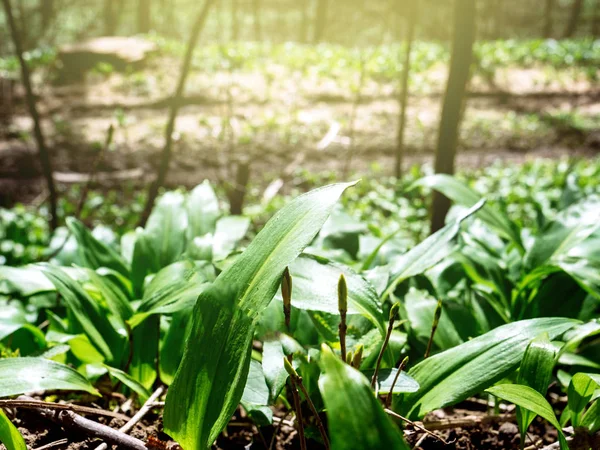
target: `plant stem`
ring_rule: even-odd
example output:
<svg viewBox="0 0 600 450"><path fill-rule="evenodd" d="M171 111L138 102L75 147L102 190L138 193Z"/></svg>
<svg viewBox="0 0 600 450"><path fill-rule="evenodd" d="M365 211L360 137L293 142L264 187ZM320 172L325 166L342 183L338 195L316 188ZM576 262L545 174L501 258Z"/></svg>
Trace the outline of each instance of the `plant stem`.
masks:
<svg viewBox="0 0 600 450"><path fill-rule="evenodd" d="M323 423L304 385L301 377L297 377L294 381L301 391L306 400L311 411L315 418L316 422L318 428L324 443L326 449L329 450L330 446L329 440Z"/></svg>
<svg viewBox="0 0 600 450"><path fill-rule="evenodd" d="M442 309L442 304L441 299L437 304L436 308L430 336L425 354L424 359L428 358L430 354L434 338L435 333L437 329L441 315Z"/></svg>
<svg viewBox="0 0 600 450"><path fill-rule="evenodd" d="M393 394L393 391L398 379L400 374L402 371L406 366L408 362L408 357L407 355L400 363L389 392L388 396L387 396L384 404L386 409L387 408L388 408L391 402Z"/></svg>
<svg viewBox="0 0 600 450"><path fill-rule="evenodd" d="M298 391L297 386L293 378L290 375L290 382L292 390L292 394L294 403L294 407L296 414L296 421L298 425L298 431L300 440L300 444L301 450L307 450L304 430L303 417L300 404L300 400Z"/></svg>
<svg viewBox="0 0 600 450"><path fill-rule="evenodd" d="M377 379L383 356L388 344L393 330L397 312L398 310L398 304L396 303L390 311L390 315L388 327L387 332L377 359L375 370L372 377L371 382L371 387L375 390Z"/></svg>

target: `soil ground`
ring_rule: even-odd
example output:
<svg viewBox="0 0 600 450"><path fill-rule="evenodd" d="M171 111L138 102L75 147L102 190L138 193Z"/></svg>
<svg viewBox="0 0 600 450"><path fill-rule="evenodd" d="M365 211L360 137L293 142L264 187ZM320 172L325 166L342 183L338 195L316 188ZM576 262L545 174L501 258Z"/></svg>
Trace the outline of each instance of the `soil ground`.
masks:
<svg viewBox="0 0 600 450"><path fill-rule="evenodd" d="M232 178L236 161L251 162L251 182L261 185L276 179L302 153L305 157L298 167L313 172L333 171L342 177L352 171L367 177L375 167L378 175L391 175L394 165L398 109L396 86L391 83L365 82L360 97L350 94L343 84L326 79L277 78L269 84L260 72L208 73L191 72L185 99L179 113L174 151L167 183L171 186L192 186L206 178L216 181ZM177 64L174 59L162 58L153 61L145 71L132 74L113 73L107 76L89 73L85 82L60 87L39 80L39 104L59 184L71 182L89 171L111 123L116 125L111 151L98 167L99 177L109 187L119 187L114 175L145 184L152 178L164 140L164 127L171 88L176 78ZM561 74L563 81L548 81L543 69L514 69L499 70L492 82L476 77L471 84L471 93L464 116L456 166L462 168L485 167L496 161L519 163L532 158L555 158L563 156L594 157L600 150L600 88L590 80L568 73ZM18 87L11 124L0 133L0 205L8 206L17 201L32 202L44 194L31 133L31 123L22 100L22 93ZM409 101L404 167L433 161L445 70L437 67L426 74L426 88L419 88ZM574 114L592 124L580 127L561 117ZM318 149L318 144L330 130L338 130L325 149Z"/></svg>

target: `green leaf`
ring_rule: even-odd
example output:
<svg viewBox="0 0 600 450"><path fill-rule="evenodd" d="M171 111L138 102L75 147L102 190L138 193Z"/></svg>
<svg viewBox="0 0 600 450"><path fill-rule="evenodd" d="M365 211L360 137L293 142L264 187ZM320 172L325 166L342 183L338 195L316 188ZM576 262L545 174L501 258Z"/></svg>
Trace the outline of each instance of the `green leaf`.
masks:
<svg viewBox="0 0 600 450"><path fill-rule="evenodd" d="M159 326L160 316L152 316L134 329L131 336L132 355L131 362L128 373L146 389L150 389L154 383L157 377L156 362L159 350Z"/></svg>
<svg viewBox="0 0 600 450"><path fill-rule="evenodd" d="M106 368L111 376L115 378L140 396L143 403L150 396L150 392L141 384L126 373L116 368L109 366L105 365L104 367Z"/></svg>
<svg viewBox="0 0 600 450"><path fill-rule="evenodd" d="M185 250L187 239L186 235L188 231L188 216L185 207L185 199L184 195L178 192L168 192L159 198L151 213L144 231L144 235L147 239L147 243L156 262L159 268L165 267L178 260Z"/></svg>
<svg viewBox="0 0 600 450"><path fill-rule="evenodd" d="M56 267L47 264L42 266L45 274L52 282L90 341L104 357L108 364L119 365L123 355L126 338L116 330L105 312L101 308L98 303L94 301L76 281L71 278L62 270Z"/></svg>
<svg viewBox="0 0 600 450"><path fill-rule="evenodd" d="M262 363L264 375L269 389L270 399L274 401L279 395L286 383L288 376L288 374L283 365L283 358L285 357L282 344L279 340L268 340L263 343L263 358Z"/></svg>
<svg viewBox="0 0 600 450"><path fill-rule="evenodd" d="M208 448L227 424L241 398L249 368L251 343L257 317L269 304L277 291L283 271L314 238L341 194L350 184L335 184L312 191L297 198L276 214L235 262L221 273L210 288L201 293L193 313L194 320L182 362L168 393L165 411L165 430L186 449Z"/></svg>
<svg viewBox="0 0 600 450"><path fill-rule="evenodd" d="M593 197L571 206L562 212L542 230L527 253L525 259L525 265L531 270L541 266L550 261L558 261L562 256L567 254L573 247L585 240L600 226L600 202Z"/></svg>
<svg viewBox="0 0 600 450"><path fill-rule="evenodd" d="M193 305L173 314L171 321L163 338L160 343L159 358L159 368L160 378L167 386L172 383L182 358L186 342L188 338L191 327L191 317L193 309Z"/></svg>
<svg viewBox="0 0 600 450"><path fill-rule="evenodd" d="M84 376L67 366L44 358L23 357L21 358L9 358L0 360L0 397L14 396L29 392L44 390L72 390L85 391L95 395L100 395L87 380Z"/></svg>
<svg viewBox="0 0 600 450"><path fill-rule="evenodd" d="M269 400L269 389L267 385L261 364L257 361L251 359L249 371L246 383L240 403L256 423L260 425L267 425L272 423L273 414L271 410L268 406Z"/></svg>
<svg viewBox="0 0 600 450"><path fill-rule="evenodd" d="M407 374L406 372L402 371L399 376L394 386L393 394L408 393L413 393L418 391L420 387L417 381ZM384 395L389 394L393 383L398 371L398 368L389 368L387 369L381 369L378 374L377 382L379 386L377 392ZM375 370L366 370L362 372L370 381Z"/></svg>
<svg viewBox="0 0 600 450"><path fill-rule="evenodd" d="M12 423L0 408L0 442L5 446L7 450L28 450L25 442L23 438L16 427Z"/></svg>
<svg viewBox="0 0 600 450"><path fill-rule="evenodd" d="M442 174L435 174L423 178L417 181L413 186L424 186L438 191L457 204L470 208L479 202L481 198L479 194L463 183L450 175ZM481 220L501 234L506 238L523 248L518 230L506 215L502 214L490 205L486 205L481 208L477 215Z"/></svg>
<svg viewBox="0 0 600 450"><path fill-rule="evenodd" d="M458 218L427 238L419 244L393 262L391 268L391 272L387 287L383 295L384 298L388 297L395 289L398 284L409 278L422 273L437 263L450 254L451 250L448 245L460 230L461 223L467 218L479 210L484 206L484 202L480 201Z"/></svg>
<svg viewBox="0 0 600 450"><path fill-rule="evenodd" d="M107 245L96 239L83 223L72 217L68 217L66 221L67 226L77 241L77 251L81 261L84 266L94 270L104 267L114 270L127 278L130 276L129 268L126 263L117 252Z"/></svg>
<svg viewBox="0 0 600 450"><path fill-rule="evenodd" d="M600 429L600 400L595 400L592 404L588 409L584 415L581 421L581 426L589 430L590 433L597 433Z"/></svg>
<svg viewBox="0 0 600 450"><path fill-rule="evenodd" d="M546 394L552 375L553 370L558 352L557 347L551 343L548 334L544 332L539 336L532 340L528 345L521 363L517 380L518 384L530 387L543 395ZM517 407L517 420L521 434L522 443L524 441L527 429L535 418L535 414L529 410Z"/></svg>
<svg viewBox="0 0 600 450"><path fill-rule="evenodd" d="M439 302L425 291L411 288L405 296L404 307L406 311L406 317L410 323L412 331L417 339L426 345L430 337L435 311ZM440 349L445 349L454 347L463 343L463 340L457 330L454 323L446 312L446 308L443 308L438 327L434 337L434 344Z"/></svg>
<svg viewBox="0 0 600 450"><path fill-rule="evenodd" d="M186 208L189 222L188 233L188 240L192 240L193 238L202 236L208 233L214 233L215 229L215 225L217 220L221 214L219 207L218 200L214 191L207 179L202 183L195 187L189 195L186 202Z"/></svg>
<svg viewBox="0 0 600 450"><path fill-rule="evenodd" d="M573 427L578 427L580 423L584 411L587 405L590 401L595 391L600 385L600 375L594 374L576 373L572 378L568 388L568 406L571 416L571 420Z"/></svg>
<svg viewBox="0 0 600 450"><path fill-rule="evenodd" d="M405 396L401 404L402 411L406 411L410 418L420 418L430 411L457 403L475 394L488 387L516 369L522 359L530 341L543 332L547 332L550 339L554 339L578 323L578 321L560 318L541 318L519 321L501 326L493 330L456 347L430 357L413 367L408 373L420 384L421 388L417 393Z"/></svg>
<svg viewBox="0 0 600 450"><path fill-rule="evenodd" d="M44 275L38 266L30 265L20 267L16 267L0 266L0 294L5 295L17 295L21 297L27 297L46 292L52 292L56 290L54 286Z"/></svg>
<svg viewBox="0 0 600 450"><path fill-rule="evenodd" d="M216 224L216 229L213 237L212 248L212 256L215 261L224 259L235 250L237 244L243 239L247 232L251 221L247 217L235 216L227 216L218 220Z"/></svg>
<svg viewBox="0 0 600 450"><path fill-rule="evenodd" d="M559 422L558 421L551 406L545 398L537 391L527 386L512 384L504 384L491 387L485 391L488 393L526 409L543 418L553 425L557 429L562 450L568 450L568 445Z"/></svg>
<svg viewBox="0 0 600 450"><path fill-rule="evenodd" d="M409 449L399 429L385 413L380 403L375 396L366 377L358 371L347 364L343 363L328 347L324 346L321 355L320 362L323 372L319 380L319 386L327 412L328 424L332 450L385 449Z"/></svg>
<svg viewBox="0 0 600 450"><path fill-rule="evenodd" d="M299 309L324 312L331 314L339 314L337 290L337 284L342 273L346 279L348 294L348 303L347 314L363 314L380 329L385 319L383 315L377 294L371 284L347 266L330 261L325 258L302 254L291 264L290 269L293 281L292 305ZM275 298L282 302L280 291Z"/></svg>

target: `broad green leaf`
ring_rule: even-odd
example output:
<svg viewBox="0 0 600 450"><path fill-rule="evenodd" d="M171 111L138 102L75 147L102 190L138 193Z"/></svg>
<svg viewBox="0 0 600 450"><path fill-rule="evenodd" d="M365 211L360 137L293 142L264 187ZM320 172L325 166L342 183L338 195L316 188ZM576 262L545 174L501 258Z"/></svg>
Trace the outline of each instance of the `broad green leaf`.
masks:
<svg viewBox="0 0 600 450"><path fill-rule="evenodd" d="M283 365L283 359L285 356L281 342L278 340L268 340L263 343L263 358L262 363L264 376L269 389L270 398L273 402L277 398L285 385L288 377L288 374Z"/></svg>
<svg viewBox="0 0 600 450"><path fill-rule="evenodd" d="M70 390L85 391L95 395L100 395L87 380L84 376L67 366L44 358L23 357L21 358L8 358L0 360L0 397L14 396L29 392L44 390Z"/></svg>
<svg viewBox="0 0 600 450"><path fill-rule="evenodd" d="M386 290L383 295L384 298L389 296L395 289L398 284L409 278L422 273L436 264L451 253L449 245L452 240L459 232L461 223L467 218L479 210L484 206L484 202L480 201L455 220L430 236L392 263L390 276Z"/></svg>
<svg viewBox="0 0 600 450"><path fill-rule="evenodd" d="M372 286L363 278L347 266L330 261L325 258L302 254L289 266L293 281L292 305L299 309L325 312L331 314L339 314L337 290L338 282L341 274L345 275L348 291L348 314L363 314L378 327L382 327L384 320L377 294ZM275 298L282 302L280 291Z"/></svg>
<svg viewBox="0 0 600 450"><path fill-rule="evenodd" d="M600 429L600 399L598 399L592 403L592 404L585 413L581 421L581 426L589 430L590 433L597 433Z"/></svg>
<svg viewBox="0 0 600 450"><path fill-rule="evenodd" d="M22 436L17 429L7 417L2 409L0 409L0 441L6 448L6 450L27 450L27 446Z"/></svg>
<svg viewBox="0 0 600 450"><path fill-rule="evenodd" d="M596 374L576 373L572 378L568 390L568 406L571 416L571 420L573 427L578 427L580 423L584 411L587 405L590 401L595 391L600 385L600 375Z"/></svg>
<svg viewBox="0 0 600 450"><path fill-rule="evenodd" d="M129 300L120 289L109 280L99 275L93 270L87 269L85 272L89 279L89 284L98 291L100 297L105 303L108 309L121 326L125 329L125 321L129 319L133 314L133 309ZM84 289L89 286L84 285ZM86 289L89 293L91 289Z"/></svg>
<svg viewBox="0 0 600 450"><path fill-rule="evenodd" d="M409 370L408 374L418 382L421 388L417 393L404 396L400 407L412 418L422 418L427 412L457 403L485 389L516 369L522 359L530 341L543 332L547 332L550 339L554 339L578 323L576 320L559 318L541 318L514 322L500 327L451 349L427 358Z"/></svg>
<svg viewBox="0 0 600 450"><path fill-rule="evenodd" d="M261 364L257 361L251 359L249 371L246 383L240 403L248 413L251 418L259 425L267 425L272 423L273 414L271 409L268 407L269 399L269 389L267 385Z"/></svg>
<svg viewBox="0 0 600 450"><path fill-rule="evenodd" d="M156 361L159 349L159 316L152 316L146 320L132 331L131 339L132 353L131 363L129 367L129 374L145 388L150 389L154 383L157 377L157 368Z"/></svg>
<svg viewBox="0 0 600 450"><path fill-rule="evenodd" d="M385 449L408 449L400 430L385 413L380 403L376 398L371 388L369 380L361 373L347 364L343 363L328 347L324 346L321 354L320 363L323 373L319 380L319 386L327 412L328 424L332 450Z"/></svg>
<svg viewBox="0 0 600 450"><path fill-rule="evenodd" d="M126 263L117 252L109 246L95 238L83 223L74 218L68 217L66 221L68 227L78 243L77 250L80 260L84 266L94 270L104 267L114 270L128 278L130 274L129 268Z"/></svg>
<svg viewBox="0 0 600 450"><path fill-rule="evenodd" d="M136 380L126 373L116 368L104 365L106 366L103 366L107 369L109 374L116 379L132 390L133 392L137 393L142 401L143 403L150 396L150 392Z"/></svg>
<svg viewBox="0 0 600 450"><path fill-rule="evenodd" d="M488 393L526 409L543 418L553 425L557 429L562 450L568 450L569 448L559 422L558 421L551 406L545 398L537 391L527 386L512 384L502 384L490 388L485 391Z"/></svg>
<svg viewBox="0 0 600 450"><path fill-rule="evenodd" d="M194 188L189 195L186 202L186 208L189 222L188 233L188 238L191 242L193 238L202 236L208 233L214 233L217 220L221 214L217 197L213 189L208 180L206 180Z"/></svg>
<svg viewBox="0 0 600 450"><path fill-rule="evenodd" d="M147 243L151 250L151 253L155 258L159 268L165 267L178 260L185 250L187 239L186 235L188 231L188 216L185 207L185 197L180 192L168 192L159 198L153 209L146 226L144 230L144 234L147 239Z"/></svg>
<svg viewBox="0 0 600 450"><path fill-rule="evenodd" d="M237 244L243 239L247 232L250 224L249 218L240 216L227 216L218 220L216 224L216 229L213 237L212 248L212 256L214 260L221 260L226 258L230 253L234 251Z"/></svg>
<svg viewBox="0 0 600 450"><path fill-rule="evenodd" d="M526 350L520 366L517 381L518 385L524 385L532 388L544 396L549 386L558 351L557 347L551 343L547 333L543 333L531 341ZM523 443L525 438L527 429L535 418L535 414L529 410L517 407L517 419Z"/></svg>
<svg viewBox="0 0 600 450"><path fill-rule="evenodd" d="M442 174L435 174L423 178L417 181L413 186L425 186L440 192L454 202L465 207L470 208L479 202L481 198L479 194L463 183L450 175ZM521 238L517 229L507 216L502 214L490 205L486 205L481 208L477 215L480 219L517 245L522 248Z"/></svg>
<svg viewBox="0 0 600 450"><path fill-rule="evenodd" d="M109 319L106 313L85 291L80 285L59 268L49 265L43 265L44 274L53 282L65 303L91 342L105 358L108 364L119 364L123 356L126 337L119 333Z"/></svg>
<svg viewBox="0 0 600 450"><path fill-rule="evenodd" d="M20 267L16 267L0 266L0 294L5 295L17 295L23 297L29 297L33 295L48 292L52 292L56 290L54 286L43 273L38 266L30 265Z"/></svg>
<svg viewBox="0 0 600 450"><path fill-rule="evenodd" d="M34 335L35 339L41 342L45 341L43 332L38 328L29 324L26 315L25 309L22 303L18 301L13 301L6 304L0 303L0 341L21 329L26 329ZM15 345L11 345L12 350L16 349Z"/></svg>
<svg viewBox="0 0 600 450"><path fill-rule="evenodd" d="M558 261L562 255L566 255L573 247L587 239L600 225L600 203L597 199L591 198L570 206L570 207L560 213L554 221L550 223L542 230L531 248L527 253L525 259L525 265L531 270L541 266L549 261Z"/></svg>
<svg viewBox="0 0 600 450"><path fill-rule="evenodd" d="M149 316L155 314L166 314L184 310L191 310L195 303L200 293L208 287L206 274L193 261L180 261L166 267L159 271L145 289L142 301L138 308L138 313L133 316L129 322L132 328L136 327Z"/></svg>
<svg viewBox="0 0 600 450"><path fill-rule="evenodd" d="M350 184L335 184L312 191L297 198L276 214L235 262L221 273L210 288L201 293L194 309L192 330L186 346L183 359L168 393L165 411L165 430L186 449L202 449L210 446L228 422L241 398L249 368L251 344L257 316L268 306L278 289L282 273L314 238L342 193Z"/></svg>
<svg viewBox="0 0 600 450"><path fill-rule="evenodd" d="M393 383L398 371L398 368L389 368L387 369L383 369L379 371L377 380L378 386L377 392L384 395L389 394ZM396 394L417 392L420 387L418 383L403 370L398 376L396 383L395 382L393 393ZM367 370L362 372L370 381L374 372L374 370Z"/></svg>
<svg viewBox="0 0 600 450"><path fill-rule="evenodd" d="M406 318L410 322L410 326L416 338L426 345L430 337L435 311L439 302L425 291L411 288L405 297L404 304L404 308L406 312ZM448 315L445 308L443 307L438 327L434 336L434 342L437 348L442 349L452 348L463 343L463 340L457 330L454 323Z"/></svg>
<svg viewBox="0 0 600 450"><path fill-rule="evenodd" d="M172 383L182 358L186 342L188 338L191 327L191 317L193 309L193 305L192 305L173 314L168 328L160 344L159 357L159 371L161 381L169 386Z"/></svg>

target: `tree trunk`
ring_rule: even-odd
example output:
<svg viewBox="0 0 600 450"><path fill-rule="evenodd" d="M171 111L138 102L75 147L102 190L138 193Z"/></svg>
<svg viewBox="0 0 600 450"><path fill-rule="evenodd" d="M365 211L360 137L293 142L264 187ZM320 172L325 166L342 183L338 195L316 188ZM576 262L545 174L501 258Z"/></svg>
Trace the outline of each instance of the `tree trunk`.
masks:
<svg viewBox="0 0 600 450"><path fill-rule="evenodd" d="M600 0L598 0L595 9L592 26L592 36L596 38L600 38Z"/></svg>
<svg viewBox="0 0 600 450"><path fill-rule="evenodd" d="M178 112L184 92L186 81L190 70L193 53L199 36L204 27L209 12L211 7L217 0L206 0L192 27L185 54L182 64L176 89L172 97L169 112L168 121L165 130L165 144L162 152L160 164L157 169L156 179L150 186L144 210L140 219L139 226L145 226L152 209L160 188L164 183L169 168L172 149L173 134L175 129L175 125Z"/></svg>
<svg viewBox="0 0 600 450"><path fill-rule="evenodd" d="M448 78L440 122L435 159L435 173L454 174L454 163L464 100L470 75L470 68L473 57L473 45L475 38L475 0L456 0L454 15L454 26L451 58ZM432 206L431 233L435 232L444 226L445 218L450 206L449 199L434 191Z"/></svg>
<svg viewBox="0 0 600 450"><path fill-rule="evenodd" d="M11 36L20 65L23 84L25 88L26 100L29 111L33 121L34 134L37 144L39 157L44 177L45 177L49 194L50 208L50 227L53 232L58 226L57 204L57 195L53 178L53 173L50 155L46 146L38 112L35 98L32 87L29 69L23 57L23 46L16 25L11 7L10 0L2 0L5 12L6 19Z"/></svg>
<svg viewBox="0 0 600 450"><path fill-rule="evenodd" d="M104 0L104 34L107 36L112 36L116 33L116 28L115 5L114 0Z"/></svg>
<svg viewBox="0 0 600 450"><path fill-rule="evenodd" d="M138 0L138 33L148 33L151 28L151 0Z"/></svg>
<svg viewBox="0 0 600 450"><path fill-rule="evenodd" d="M329 0L317 0L317 7L315 21L315 27L313 40L315 44L316 43L321 42L324 38L327 21L328 12Z"/></svg>
<svg viewBox="0 0 600 450"><path fill-rule="evenodd" d="M548 39L552 37L553 19L553 15L555 3L555 0L546 0L545 7L545 14L544 23L543 36Z"/></svg>
<svg viewBox="0 0 600 450"><path fill-rule="evenodd" d="M258 42L262 41L262 37L261 14L261 0L253 0L253 6L254 24L254 28L255 40Z"/></svg>
<svg viewBox="0 0 600 450"><path fill-rule="evenodd" d="M40 0L41 29L42 35L48 29L54 17L55 8L54 7L54 0Z"/></svg>
<svg viewBox="0 0 600 450"><path fill-rule="evenodd" d="M583 8L583 0L574 0L572 7L570 16L568 24L563 37L565 38L569 38L573 36L577 28Z"/></svg>
<svg viewBox="0 0 600 450"><path fill-rule="evenodd" d="M408 101L408 97L411 55L417 19L417 13L418 3L409 4L410 10L407 19L407 32L401 84L401 88L399 101L400 107L399 122L397 138L397 144L395 166L395 176L399 179L402 174L402 170L404 155L404 138L406 122L406 114Z"/></svg>

